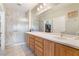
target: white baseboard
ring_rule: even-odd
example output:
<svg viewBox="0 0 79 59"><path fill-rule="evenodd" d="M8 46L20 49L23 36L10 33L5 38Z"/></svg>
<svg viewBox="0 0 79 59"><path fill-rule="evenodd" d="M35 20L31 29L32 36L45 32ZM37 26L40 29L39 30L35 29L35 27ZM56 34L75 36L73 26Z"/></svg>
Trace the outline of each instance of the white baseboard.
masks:
<svg viewBox="0 0 79 59"><path fill-rule="evenodd" d="M6 47L9 46L10 47L14 47L14 46L26 44L26 42L22 42L18 43L12 44L7 44Z"/></svg>
<svg viewBox="0 0 79 59"><path fill-rule="evenodd" d="M14 44L14 46L19 45L27 44L25 42L21 42L21 43Z"/></svg>

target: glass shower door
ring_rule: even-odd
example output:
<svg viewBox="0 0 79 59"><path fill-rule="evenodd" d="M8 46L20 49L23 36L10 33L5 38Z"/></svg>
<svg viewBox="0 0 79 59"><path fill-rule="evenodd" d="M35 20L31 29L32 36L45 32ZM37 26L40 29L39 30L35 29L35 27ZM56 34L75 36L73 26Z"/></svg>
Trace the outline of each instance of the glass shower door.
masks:
<svg viewBox="0 0 79 59"><path fill-rule="evenodd" d="M12 32L13 43L14 45L19 44L25 43L25 34L29 29L28 25L29 27L28 20L29 19L25 19L25 21L21 20L23 21L19 20L18 20L16 24L13 25L13 32L12 30L13 34Z"/></svg>

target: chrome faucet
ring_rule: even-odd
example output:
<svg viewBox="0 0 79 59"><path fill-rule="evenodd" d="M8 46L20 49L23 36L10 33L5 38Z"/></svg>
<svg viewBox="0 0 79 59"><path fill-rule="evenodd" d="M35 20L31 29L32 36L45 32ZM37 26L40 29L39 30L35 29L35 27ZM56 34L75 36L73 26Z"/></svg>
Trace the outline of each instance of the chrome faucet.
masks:
<svg viewBox="0 0 79 59"><path fill-rule="evenodd" d="M63 37L63 34L61 32L60 36Z"/></svg>

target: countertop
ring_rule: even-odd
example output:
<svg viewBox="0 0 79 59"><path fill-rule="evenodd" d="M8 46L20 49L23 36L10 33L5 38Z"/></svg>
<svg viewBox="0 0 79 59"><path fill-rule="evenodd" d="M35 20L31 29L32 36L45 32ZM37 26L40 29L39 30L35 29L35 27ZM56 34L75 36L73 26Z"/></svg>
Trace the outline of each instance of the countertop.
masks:
<svg viewBox="0 0 79 59"><path fill-rule="evenodd" d="M27 34L29 34L37 36L43 38L47 40L54 41L54 42L62 44L68 46L78 49L79 49L79 37L72 35L63 34L59 33L52 33L40 32L27 32Z"/></svg>

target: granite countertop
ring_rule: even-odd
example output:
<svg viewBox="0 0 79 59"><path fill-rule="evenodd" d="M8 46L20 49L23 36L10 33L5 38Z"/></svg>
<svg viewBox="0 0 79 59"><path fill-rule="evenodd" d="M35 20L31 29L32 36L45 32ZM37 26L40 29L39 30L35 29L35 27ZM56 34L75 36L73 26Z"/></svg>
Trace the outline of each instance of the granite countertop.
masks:
<svg viewBox="0 0 79 59"><path fill-rule="evenodd" d="M67 35L63 34L61 36L61 33L51 33L39 32L27 32L27 34L29 34L37 36L43 38L47 40L53 41L64 45L69 46L74 48L79 49L79 38L78 40L79 37L71 35L69 35L65 34Z"/></svg>

